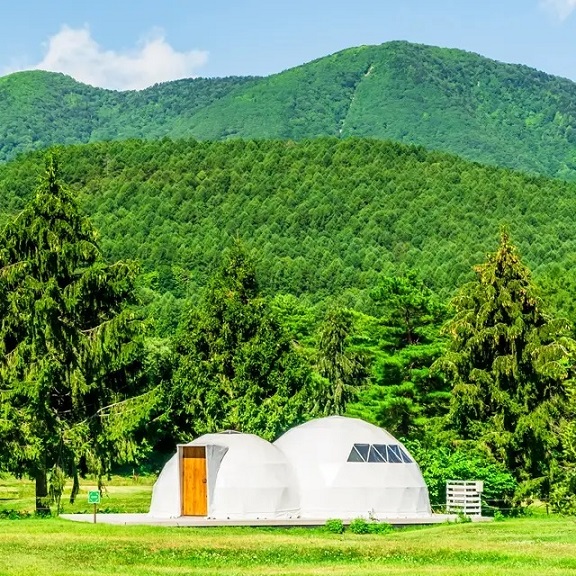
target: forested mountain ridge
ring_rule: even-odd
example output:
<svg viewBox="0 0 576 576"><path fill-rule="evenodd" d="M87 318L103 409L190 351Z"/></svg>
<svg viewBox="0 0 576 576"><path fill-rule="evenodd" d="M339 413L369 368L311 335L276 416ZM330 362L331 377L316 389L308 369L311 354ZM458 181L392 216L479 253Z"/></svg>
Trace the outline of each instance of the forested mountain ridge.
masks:
<svg viewBox="0 0 576 576"><path fill-rule="evenodd" d="M170 141L127 141L63 147L58 151L66 180L101 233L101 246L109 258L136 258L147 272L155 274L158 291L196 293L220 259L222 250L238 237L259 255L259 274L265 291L303 295L315 302L347 293L350 306L363 306L357 299L368 293L382 275L414 270L434 289L445 295L472 276L472 269L494 245L501 225L508 225L528 264L570 312L572 274L576 240L573 215L576 211L576 184L480 165L443 153L377 140L324 138L297 142L235 140L227 142ZM43 154L36 151L0 167L0 213L4 218L20 210L34 189L37 174L41 171Z"/></svg>
<svg viewBox="0 0 576 576"><path fill-rule="evenodd" d="M0 79L0 160L10 159L19 153L42 148L55 144L69 144L143 137L154 139L169 135L178 123L236 87L254 82L252 78L189 79L160 84L141 91L118 92L84 85L65 75L41 71L18 72Z"/></svg>
<svg viewBox="0 0 576 576"><path fill-rule="evenodd" d="M396 42L352 48L265 78L190 79L163 84L138 92L115 92L84 86L65 76L43 72L22 72L0 79L0 160L7 160L19 152L40 148L53 143L80 143L136 137L154 139L166 136L216 140L243 138L303 139L324 136L346 137L353 136L394 140L458 154L468 159L568 179L576 178L574 147L576 140L576 83L520 65L504 64L459 50Z"/></svg>

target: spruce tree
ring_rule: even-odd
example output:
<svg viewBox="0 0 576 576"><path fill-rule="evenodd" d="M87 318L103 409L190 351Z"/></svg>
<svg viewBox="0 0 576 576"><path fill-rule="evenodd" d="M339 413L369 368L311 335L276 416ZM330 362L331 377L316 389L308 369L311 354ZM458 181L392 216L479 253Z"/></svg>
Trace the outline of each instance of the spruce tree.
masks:
<svg viewBox="0 0 576 576"><path fill-rule="evenodd" d="M430 365L443 354L445 348L444 339L439 336L440 328L446 314L445 308L434 293L412 271L403 276L383 277L370 295L379 310L377 341L371 385L364 390L351 411L385 428L396 436L407 438L421 437L430 431L432 423L446 414L450 395L449 387L440 375L431 373Z"/></svg>
<svg viewBox="0 0 576 576"><path fill-rule="evenodd" d="M564 408L567 381L569 377L574 343L569 337L569 327L566 321L551 318L545 313L528 269L522 262L507 233L503 231L497 252L490 255L485 263L475 268L476 280L462 287L453 302L455 314L445 329L451 340L450 351L437 363L452 380L453 386L449 417L451 424L462 438L480 441L522 481L526 489L537 490L544 495L548 493L551 466L559 448L559 435L556 426Z"/></svg>
<svg viewBox="0 0 576 576"><path fill-rule="evenodd" d="M103 473L115 459L127 454L133 447L126 432L128 405L131 419L135 418L134 406L144 398L132 399L139 391L129 372L136 359L135 337L139 326L129 305L134 299L135 265L124 262L106 264L98 247L94 230L60 180L56 160L49 155L44 175L31 202L0 234L0 444L0 465L17 474L28 474L35 479L37 508L46 510L50 476L59 486L64 473L74 478L73 499L78 488L78 474L84 472Z"/></svg>
<svg viewBox="0 0 576 576"><path fill-rule="evenodd" d="M237 241L224 257L222 265L211 280L202 306L191 311L175 341L176 368L173 380L166 391L167 417L175 426L174 432L180 439L227 429L258 434L270 440L303 419L309 410L310 371L288 334L272 311L266 299L261 296L253 261Z"/></svg>
<svg viewBox="0 0 576 576"><path fill-rule="evenodd" d="M328 310L319 331L317 344L316 367L319 374L325 379L327 384L323 392L319 396L323 413L328 415L343 414L348 403L355 400L368 375L366 357L351 348L350 341L353 328L353 317L350 311L335 307Z"/></svg>

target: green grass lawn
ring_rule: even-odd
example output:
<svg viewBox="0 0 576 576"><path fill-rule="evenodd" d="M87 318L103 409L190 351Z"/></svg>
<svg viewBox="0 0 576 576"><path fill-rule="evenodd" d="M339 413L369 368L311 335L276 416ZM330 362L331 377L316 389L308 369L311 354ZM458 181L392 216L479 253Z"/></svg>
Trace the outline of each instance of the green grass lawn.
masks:
<svg viewBox="0 0 576 576"><path fill-rule="evenodd" d="M105 483L100 509L105 512L147 512L149 508L153 484L156 478L154 475L148 476L114 476ZM16 479L11 476L5 475L0 477L0 510L35 511L34 483L26 479ZM62 499L62 513L92 512L92 508L87 502L88 491L97 487L96 479L81 479L81 488L74 504L69 504L69 497L72 484L71 479L68 483Z"/></svg>
<svg viewBox="0 0 576 576"><path fill-rule="evenodd" d="M576 574L576 521L554 517L536 517L485 524L456 524L398 531L384 535L328 534L321 529L169 528L135 526L127 527L81 524L52 519L34 520L0 521L0 575L103 575L116 574L159 575L268 575L329 575L467 575L561 575Z"/></svg>
<svg viewBox="0 0 576 576"><path fill-rule="evenodd" d="M455 524L397 531L383 535L329 534L322 529L170 528L135 526L125 527L76 523L53 519L0 520L0 575L75 575L90 576L115 574L160 575L200 574L205 575L297 575L328 574L362 576L377 574L453 576L514 575L528 576L576 574L576 519L539 515L533 517L483 524ZM118 512L147 512L154 477L117 477L108 482L100 509ZM0 510L34 510L33 482L0 476ZM90 512L91 508L87 503L87 491L95 486L94 480L84 480L76 503L72 507L64 497L64 512Z"/></svg>

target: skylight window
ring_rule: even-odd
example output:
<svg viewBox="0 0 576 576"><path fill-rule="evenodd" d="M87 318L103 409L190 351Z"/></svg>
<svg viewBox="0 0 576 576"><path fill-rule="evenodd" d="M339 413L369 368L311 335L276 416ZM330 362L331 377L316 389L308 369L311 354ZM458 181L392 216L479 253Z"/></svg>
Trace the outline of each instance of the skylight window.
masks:
<svg viewBox="0 0 576 576"><path fill-rule="evenodd" d="M365 462L368 460L368 456L370 445L366 444L355 444L352 449L348 459L349 462Z"/></svg>
<svg viewBox="0 0 576 576"><path fill-rule="evenodd" d="M380 453L373 444L372 446L371 444L368 458L368 462L386 462L385 456Z"/></svg>
<svg viewBox="0 0 576 576"><path fill-rule="evenodd" d="M403 448L398 445L388 445L378 444L374 445L364 444L354 444L348 458L347 462L367 462L390 463L412 463L411 459Z"/></svg>

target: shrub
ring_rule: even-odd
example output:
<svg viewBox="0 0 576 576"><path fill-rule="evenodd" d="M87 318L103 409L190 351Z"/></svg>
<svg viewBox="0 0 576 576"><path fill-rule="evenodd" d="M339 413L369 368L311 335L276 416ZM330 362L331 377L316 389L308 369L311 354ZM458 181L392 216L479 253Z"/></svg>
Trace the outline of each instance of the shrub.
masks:
<svg viewBox="0 0 576 576"><path fill-rule="evenodd" d="M325 524L325 531L336 534L342 534L344 531L344 522L340 519L328 519Z"/></svg>
<svg viewBox="0 0 576 576"><path fill-rule="evenodd" d="M18 510L10 509L6 509L4 510L0 510L0 520L8 520L25 519L33 517L34 513L27 511Z"/></svg>
<svg viewBox="0 0 576 576"><path fill-rule="evenodd" d="M356 518L349 524L349 529L352 533L359 534L385 534L390 532L394 529L390 524L373 520L368 521L363 518Z"/></svg>
<svg viewBox="0 0 576 576"><path fill-rule="evenodd" d="M553 512L568 515L572 515L576 514L576 467L570 461L569 456L567 465L563 471L556 475L555 481L551 486L549 502Z"/></svg>
<svg viewBox="0 0 576 576"><path fill-rule="evenodd" d="M370 533L370 528L369 524L365 519L361 518L357 518L352 520L349 526L349 530L353 533L358 534L366 534Z"/></svg>
<svg viewBox="0 0 576 576"><path fill-rule="evenodd" d="M408 447L420 466L429 491L430 499L432 506L437 509L445 504L446 480L480 480L484 481L483 502L491 509L506 509L513 506L515 493L518 489L518 483L504 465L494 460L488 453L483 451L473 444L463 442L456 448L443 446L432 448L421 445L417 442L409 442Z"/></svg>
<svg viewBox="0 0 576 576"><path fill-rule="evenodd" d="M394 530L393 526L387 523L374 521L368 524L370 533L375 534L386 534L391 532Z"/></svg>

